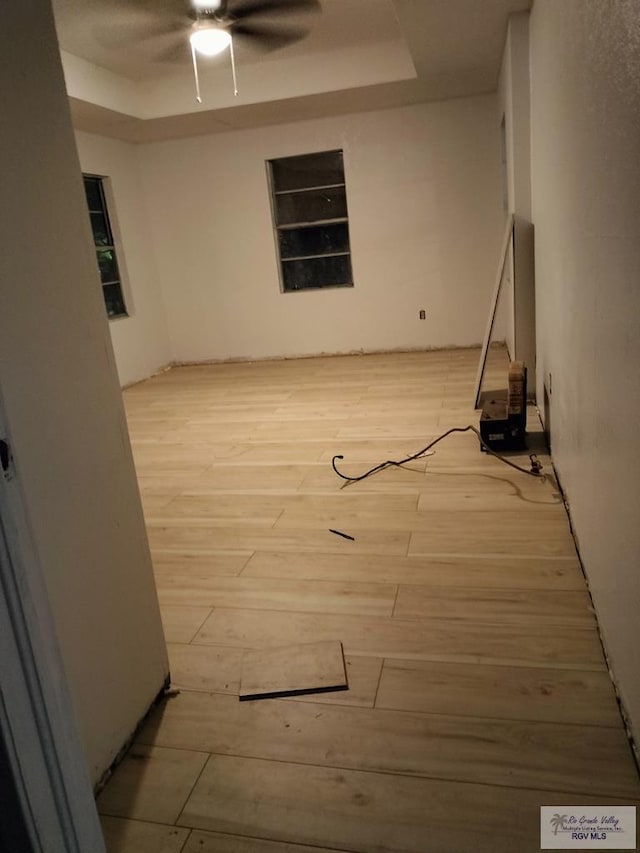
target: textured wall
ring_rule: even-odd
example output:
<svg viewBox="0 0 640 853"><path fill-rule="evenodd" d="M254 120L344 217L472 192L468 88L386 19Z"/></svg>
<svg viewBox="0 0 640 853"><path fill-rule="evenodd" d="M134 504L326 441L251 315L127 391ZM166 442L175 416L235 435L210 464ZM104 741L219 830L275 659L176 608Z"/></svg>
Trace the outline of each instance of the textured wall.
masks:
<svg viewBox="0 0 640 853"><path fill-rule="evenodd" d="M0 383L16 469L30 530L49 595L63 659L80 726L85 753L93 782L100 778L163 685L168 666L142 512L99 280L50 6L46 0L26 0L20 4L3 4L0 31L2 106L0 207ZM39 569L27 563L28 572Z"/></svg>
<svg viewBox="0 0 640 853"><path fill-rule="evenodd" d="M531 18L533 220L536 228L537 322L538 334L538 400L543 401L543 385L550 396L547 412L555 461L570 503L570 510L615 677L638 739L640 735L640 456L639 448L640 385L640 8L635 0L536 0Z"/></svg>

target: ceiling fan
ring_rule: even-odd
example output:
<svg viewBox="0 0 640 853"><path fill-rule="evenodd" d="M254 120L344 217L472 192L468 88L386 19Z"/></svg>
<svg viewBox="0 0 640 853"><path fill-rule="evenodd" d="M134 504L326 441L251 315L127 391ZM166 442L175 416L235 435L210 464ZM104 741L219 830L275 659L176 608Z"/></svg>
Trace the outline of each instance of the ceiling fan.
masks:
<svg viewBox="0 0 640 853"><path fill-rule="evenodd" d="M248 44L264 51L282 48L305 37L310 29L302 17L321 11L320 0L159 0L126 0L127 10L143 14L144 18L117 25L117 29L111 29L110 41L113 46L146 41L158 40L160 45L155 58L161 62L180 60L190 48L193 66L197 101L201 104L197 60L197 56L206 57L216 56L228 48L230 53L235 95L238 94L235 69L234 42ZM294 24L287 24L284 19L287 14L294 14Z"/></svg>

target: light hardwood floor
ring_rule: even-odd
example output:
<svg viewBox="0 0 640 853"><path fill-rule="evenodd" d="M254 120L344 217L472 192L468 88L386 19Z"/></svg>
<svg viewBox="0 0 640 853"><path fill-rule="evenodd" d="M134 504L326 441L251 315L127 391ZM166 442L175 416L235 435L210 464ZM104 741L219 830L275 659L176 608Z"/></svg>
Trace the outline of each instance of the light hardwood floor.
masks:
<svg viewBox="0 0 640 853"><path fill-rule="evenodd" d="M356 474L381 461L415 452L448 428L479 422L470 405L479 351L460 350L175 368L124 393L175 685L181 691L155 711L99 799L109 853L310 853L327 850L384 853L524 853L539 850L539 806L638 803L640 786L600 646L597 628L563 505L547 457L545 483L518 472L480 452L474 435L454 435L437 446L437 454L344 487L329 464L333 454L344 454L343 470ZM349 691L241 703L237 698L244 650L337 640L344 645ZM507 355L492 349L487 379L492 388L506 385ZM536 450L541 447L540 428L532 408L529 433ZM330 533L330 527L350 534L354 542Z"/></svg>

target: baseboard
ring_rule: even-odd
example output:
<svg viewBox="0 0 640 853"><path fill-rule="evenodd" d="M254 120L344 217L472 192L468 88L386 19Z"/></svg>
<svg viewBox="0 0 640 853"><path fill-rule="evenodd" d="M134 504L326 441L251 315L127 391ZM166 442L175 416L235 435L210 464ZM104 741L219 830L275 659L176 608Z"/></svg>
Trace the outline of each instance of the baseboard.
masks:
<svg viewBox="0 0 640 853"><path fill-rule="evenodd" d="M439 346L403 347L383 349L363 349L327 352L304 353L287 355L245 356L235 356L198 360L175 360L169 367L179 367L202 366L220 364L268 362L320 358L329 358L351 356L360 356L411 353L418 353L460 350L470 350L479 349L482 344L478 343L461 345L452 344ZM504 346L504 342L498 341L491 344L492 348L500 348Z"/></svg>

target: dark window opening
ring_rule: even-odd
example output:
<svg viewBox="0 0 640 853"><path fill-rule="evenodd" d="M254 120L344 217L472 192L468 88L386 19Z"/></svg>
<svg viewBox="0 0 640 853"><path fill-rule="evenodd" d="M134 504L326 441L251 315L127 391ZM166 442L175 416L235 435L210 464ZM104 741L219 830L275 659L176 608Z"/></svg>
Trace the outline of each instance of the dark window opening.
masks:
<svg viewBox="0 0 640 853"><path fill-rule="evenodd" d="M277 159L268 162L271 183L273 216L280 267L282 287L285 292L298 290L353 286L345 180L342 150Z"/></svg>
<svg viewBox="0 0 640 853"><path fill-rule="evenodd" d="M97 263L100 275L106 309L109 317L128 316L122 290L122 284L104 190L103 178L84 175L84 186L88 207L97 259Z"/></svg>

